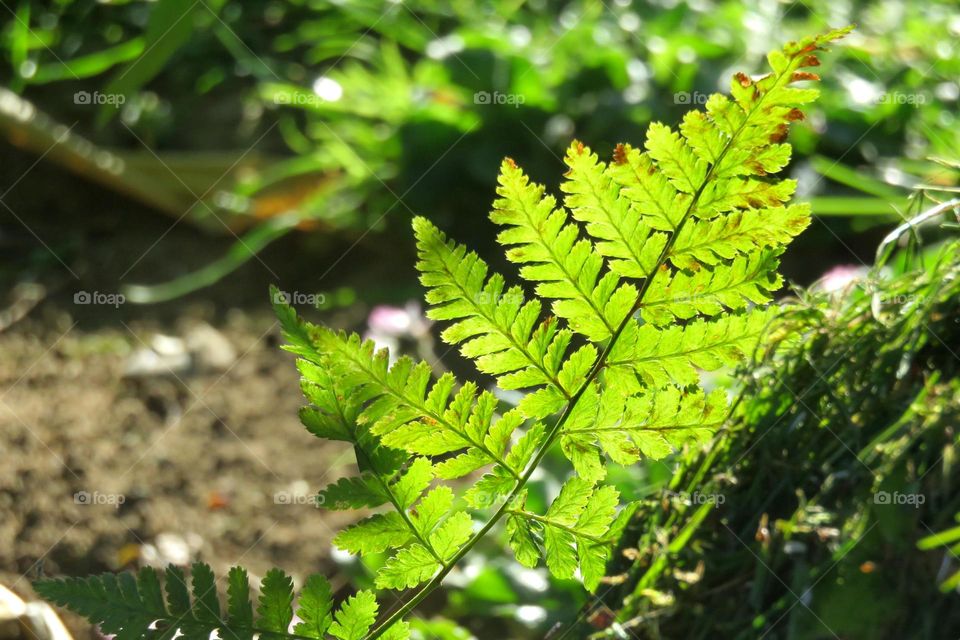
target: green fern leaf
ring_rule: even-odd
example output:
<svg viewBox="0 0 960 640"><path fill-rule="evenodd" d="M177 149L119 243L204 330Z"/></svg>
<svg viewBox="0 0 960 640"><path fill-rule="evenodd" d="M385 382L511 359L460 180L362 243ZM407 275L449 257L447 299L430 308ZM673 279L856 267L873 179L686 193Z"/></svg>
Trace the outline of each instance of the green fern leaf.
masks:
<svg viewBox="0 0 960 640"><path fill-rule="evenodd" d="M544 515L539 516L524 509L525 493L521 494L514 507L510 507L506 525L508 541L518 561L525 566L534 567L543 558L550 573L560 579L571 579L579 567L585 586L594 591L604 574L606 563L609 558L614 537L618 535L634 510L625 508L618 516L619 494L614 487L606 486L595 488L593 483L576 476L567 481ZM537 540L542 539L542 552Z"/></svg>
<svg viewBox="0 0 960 640"><path fill-rule="evenodd" d="M384 589L401 589L414 587L430 579L441 567L440 561L422 544L416 543L401 549L385 563L383 567L378 570L375 581L377 588Z"/></svg>
<svg viewBox="0 0 960 640"><path fill-rule="evenodd" d="M329 485L321 491L318 497L318 504L324 508L332 510L346 510L377 507L389 501L389 495L377 479L370 476L342 477L336 482Z"/></svg>
<svg viewBox="0 0 960 640"><path fill-rule="evenodd" d="M191 568L193 603L193 615L196 620L203 623L217 623L220 618L219 602L217 594L214 574L208 565L201 563L194 563Z"/></svg>
<svg viewBox="0 0 960 640"><path fill-rule="evenodd" d="M504 278L497 273L487 277L488 267L477 255L450 241L428 220L417 217L413 222L420 260L417 267L421 274L421 281L428 289L426 300L431 306L427 316L435 320L456 321L442 332L442 339L449 344L461 344L461 354L475 361L480 371L497 377L502 389L516 389L548 385L562 393L557 376L569 339L569 333L558 334L556 322L549 320L539 321L541 310L539 301L525 301L520 287L505 288Z"/></svg>
<svg viewBox="0 0 960 640"><path fill-rule="evenodd" d="M178 617L185 618L189 616L191 608L189 591L188 591L186 578L182 569L169 564L165 572L165 577L164 586L167 596L167 603L171 614ZM108 577L103 580L109 581Z"/></svg>
<svg viewBox="0 0 960 640"><path fill-rule="evenodd" d="M412 463L396 482L392 485L391 490L399 504L400 508L405 510L410 508L430 484L433 478L433 470L431 462L426 458L415 458Z"/></svg>
<svg viewBox="0 0 960 640"><path fill-rule="evenodd" d="M699 316L715 316L726 310L738 311L746 308L748 304L767 304L771 299L771 293L781 287L782 279L776 271L779 264L777 251L765 250L736 258L722 269L712 270L704 268L694 272L679 271L674 273L662 269L652 278L648 294L641 305L641 314L644 320L657 325L665 325L678 320L688 320Z"/></svg>
<svg viewBox="0 0 960 640"><path fill-rule="evenodd" d="M321 575L312 575L306 581L299 598L297 612L297 617L300 621L295 625L294 632L298 635L319 639L323 638L326 632L333 622L332 605L332 592L329 582Z"/></svg>
<svg viewBox="0 0 960 640"><path fill-rule="evenodd" d="M846 29L790 44L767 58L772 72L755 79L736 73L729 96L712 95L703 109L689 112L677 129L658 122L649 126L642 149L620 144L606 163L577 141L567 149L563 207L509 159L502 164L491 220L502 227L498 240L536 294L532 298L421 217L414 220L421 276L433 320L450 323L441 336L505 390L521 392L516 408L503 412L496 394L446 373L435 379L431 367L402 356L394 361L370 341L305 322L273 291L287 349L295 354L307 405L299 414L309 433L353 446L358 473L321 489L320 498L329 509L383 508L335 536L335 544L354 554L387 553L374 581L378 588L401 589L431 582L374 629L379 607L373 593L360 591L333 612L329 583L318 577L308 578L298 604L296 637L401 640L410 634L402 620L495 524L505 518L507 540L521 565L536 566L542 559L553 575L567 579L579 572L588 590L600 584L612 546L636 511L612 487L600 485L608 460L619 465L664 457L690 442L703 442L724 422L728 406L724 392L704 393L699 373L734 364L759 345L778 314L763 308L781 285L777 257L809 223L808 207L788 204L797 182L776 178L792 157L786 139L790 124L804 117L799 108L817 97L816 89L794 86L818 78L804 69L818 65L816 53ZM143 637L241 640L290 638L294 598L292 580L276 568L264 576L255 617L245 571L230 571L225 615L221 610L211 570L197 563L189 589L182 569L168 567L164 581L165 600L155 571L37 582L38 593L83 615L120 640ZM576 471L542 515L526 508L527 483L551 448L558 444ZM493 509L491 519L478 528L445 482L477 473L461 500L474 509Z"/></svg>
<svg viewBox="0 0 960 640"><path fill-rule="evenodd" d="M253 635L253 610L250 598L249 580L246 570L240 567L232 567L228 574L227 601L227 625L232 635L228 637L224 636L225 640L251 640Z"/></svg>
<svg viewBox="0 0 960 640"><path fill-rule="evenodd" d="M649 388L657 389L673 384L681 388L699 383L701 371L713 371L725 366L735 365L756 348L778 315L776 307L764 310L757 310L745 315L725 315L713 320L695 320L683 326L678 325L661 328L651 324L639 325L635 322L628 323L620 337L610 352L607 363L607 384L618 386L630 395L642 391L641 383ZM631 373L636 373L640 380L634 378Z"/></svg>
<svg viewBox="0 0 960 640"><path fill-rule="evenodd" d="M191 640L206 640L213 634L225 639L247 640L255 636L287 640L302 638L324 639L329 635L343 639L362 640L375 622L378 608L374 594L363 590L350 598L333 614L330 584L322 576L314 575L307 578L299 599L297 614L300 619L292 633L288 630L293 617L293 589L291 579L278 569L269 570L261 583L257 617L255 621L246 571L238 567L231 569L228 577L226 618L221 614L214 576L207 564L195 563L191 569L193 598L192 603L182 570L171 566L165 572L167 606L163 601L157 572L152 568L142 568L135 578L132 573L106 574L86 578L44 579L33 584L38 594L85 617L105 633L116 634L119 639L154 638L168 640L178 635ZM404 640L410 636L407 625L401 622L388 627L382 637L392 640Z"/></svg>
<svg viewBox="0 0 960 640"><path fill-rule="evenodd" d="M412 534L402 517L397 512L390 512L369 517L343 530L335 536L333 542L339 548L352 554L362 554L381 553L387 550L402 547L411 541Z"/></svg>
<svg viewBox="0 0 960 640"><path fill-rule="evenodd" d="M415 526L422 536L428 536L444 516L451 511L454 501L454 493L448 486L440 485L431 490L418 504L413 518Z"/></svg>
<svg viewBox="0 0 960 640"><path fill-rule="evenodd" d="M470 537L473 529L473 521L467 513L461 511L452 514L447 520L443 522L430 537L431 542L435 550L444 561L449 560Z"/></svg>
<svg viewBox="0 0 960 640"><path fill-rule="evenodd" d="M685 226L678 234L669 255L671 262L679 268L694 271L705 265L716 265L740 255L747 255L759 248L771 248L783 246L788 243L808 226L810 221L809 205L792 205L787 207L770 207L762 209L751 208L733 211L728 215L708 220L700 220Z"/></svg>
<svg viewBox="0 0 960 640"><path fill-rule="evenodd" d="M588 235L598 240L595 247L600 254L609 259L608 266L614 272L622 276L632 278L647 278L658 265L658 261L667 241L667 234L656 232L644 223L638 211L630 206L630 201L620 196L620 187L607 170L607 166L579 142L574 142L567 151L565 161L569 168L567 179L560 187L566 194L565 203L575 219L585 224Z"/></svg>
<svg viewBox="0 0 960 640"><path fill-rule="evenodd" d="M366 591L361 591L348 599L335 615L335 620L329 628L330 634L341 640L363 640L367 632L376 620L378 605L373 594Z"/></svg>
<svg viewBox="0 0 960 640"><path fill-rule="evenodd" d="M532 184L512 160L505 160L501 167L498 194L502 197L495 202L491 219L496 223L508 227L497 236L500 243L512 247L507 252L507 259L525 265L519 270L522 278L537 283L536 291L539 296L556 300L551 307L555 315L568 321L572 329L595 341L602 341L613 335L621 322L631 311L638 292L631 284L620 284L618 276L610 272L602 276L603 260L589 241L580 238L577 226L568 222L566 211L556 207L556 200L551 196L544 196L543 186Z"/></svg>
<svg viewBox="0 0 960 640"><path fill-rule="evenodd" d="M257 612L259 619L258 625L265 634L272 638L279 638L286 634L293 616L293 586L292 579L281 570L276 568L268 571L262 579L258 601Z"/></svg>
<svg viewBox="0 0 960 640"><path fill-rule="evenodd" d="M85 578L69 578L62 580L42 580L34 583L35 590L42 597L54 603L68 608L99 626L104 634L131 634L140 629L146 629L154 620L166 618L170 615L162 606L158 607L155 600L137 602L134 597L125 597L121 594L116 575L109 574Z"/></svg>

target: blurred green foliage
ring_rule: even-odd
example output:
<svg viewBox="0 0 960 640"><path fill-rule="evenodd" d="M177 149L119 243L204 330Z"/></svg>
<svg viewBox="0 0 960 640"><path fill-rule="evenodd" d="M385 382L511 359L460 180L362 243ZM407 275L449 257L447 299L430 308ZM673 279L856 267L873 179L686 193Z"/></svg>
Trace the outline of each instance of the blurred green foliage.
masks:
<svg viewBox="0 0 960 640"><path fill-rule="evenodd" d="M75 121L99 143L118 148L182 151L229 148L267 153L270 160L214 185L197 214L253 221L289 213L292 227L380 229L425 212L468 235L480 229L499 159L513 155L539 180L557 168L563 147L576 136L605 154L618 141L638 141L651 119L673 120L725 84L734 68L760 68L764 52L783 40L832 25L858 23L856 34L831 61L819 110L792 136L802 196L813 197L815 214L894 216L904 187L923 180L953 184L927 156L954 156L958 141L955 123L958 94L960 12L953 0L811 1L582 2L520 1L391 2L298 0L245 3L222 0L181 0L39 3L22 0L6 7L11 14L2 33L2 67L10 85L64 121ZM69 99L77 89L124 96L123 104L79 105ZM254 248L241 248L194 285L200 286L222 276ZM862 180L833 182L845 166L860 167ZM881 197L870 184L882 184L897 197Z"/></svg>

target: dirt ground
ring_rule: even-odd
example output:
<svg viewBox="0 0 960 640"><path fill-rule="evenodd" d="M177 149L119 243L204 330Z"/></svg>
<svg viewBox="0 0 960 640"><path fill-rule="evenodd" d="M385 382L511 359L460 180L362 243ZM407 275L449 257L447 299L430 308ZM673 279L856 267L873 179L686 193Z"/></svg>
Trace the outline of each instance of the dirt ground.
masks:
<svg viewBox="0 0 960 640"><path fill-rule="evenodd" d="M312 437L298 423L297 410L302 403L292 356L279 349L280 335L268 303L267 286L271 281L301 292L345 284L339 277L353 268L352 257L322 283L317 275L340 254L297 245L303 238L286 239L263 255L264 265L254 261L216 287L160 306L77 305L74 298L78 291L116 292L119 275L141 254L147 254L124 282L159 281L203 264L228 248L233 238L213 238L159 215L83 185L68 175L40 164L4 199L22 220L0 217L0 241L5 255L1 276L7 319L25 282L44 291L39 302L23 317L0 330L0 582L26 597L32 596L28 581L39 575L82 575L142 564L204 560L219 574L241 562L256 577L273 565L284 567L298 580L320 571L337 581L337 569L330 556L332 534L357 515L321 511L308 504L309 496L350 469L352 451ZM202 363L128 376L128 369L150 344L190 336L200 326L233 355L215 366ZM34 161L14 153L0 171L7 186ZM366 309L358 303L332 320L342 326L358 326ZM93 634L89 626L68 615L64 617L78 638ZM46 186L53 182L77 197L67 202ZM355 257L371 272L372 257L360 246ZM292 264L287 255L311 256L311 261Z"/></svg>

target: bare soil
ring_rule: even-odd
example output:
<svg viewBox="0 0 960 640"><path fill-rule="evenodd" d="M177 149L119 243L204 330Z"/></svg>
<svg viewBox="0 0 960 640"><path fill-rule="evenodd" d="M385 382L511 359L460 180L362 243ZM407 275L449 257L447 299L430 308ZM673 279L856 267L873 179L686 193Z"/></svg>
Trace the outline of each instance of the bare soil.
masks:
<svg viewBox="0 0 960 640"><path fill-rule="evenodd" d="M13 305L16 286L29 282L46 290L43 299L24 317L0 329L0 583L31 599L30 580L40 575L84 575L170 559L186 549L190 560L208 561L219 575L241 562L256 578L272 566L282 566L298 580L320 571L342 584L330 556L332 534L357 515L315 510L308 497L347 471L353 461L350 449L314 438L298 423L297 410L302 403L292 356L279 349L280 335L268 301L267 283L306 292L347 285L377 287L347 282L347 274L357 270L382 283L375 268L392 269L360 246L324 279L319 278L351 242L288 237L218 285L177 301L155 306L74 304L77 291L116 292L121 283L163 281L222 255L234 238L206 236L193 228L94 189L59 171L13 152L0 170L4 191L26 170L28 174L4 200L19 217L0 214L0 245L6 257L0 268L0 295ZM197 368L137 377L124 375L132 353L150 343L157 334L179 337L200 322L210 324L232 345L237 359L225 369ZM326 318L335 325L356 326L366 315L362 302ZM95 633L77 617L64 616L78 639ZM142 259L120 283L120 278L141 255Z"/></svg>

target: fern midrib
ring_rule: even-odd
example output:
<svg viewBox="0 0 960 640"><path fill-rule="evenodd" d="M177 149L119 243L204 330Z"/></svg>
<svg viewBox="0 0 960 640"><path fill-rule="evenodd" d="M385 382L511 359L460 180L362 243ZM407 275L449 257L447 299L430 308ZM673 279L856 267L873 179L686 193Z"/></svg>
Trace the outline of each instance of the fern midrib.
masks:
<svg viewBox="0 0 960 640"><path fill-rule="evenodd" d="M570 396L566 390L561 386L557 377L551 375L546 368L531 355L527 349L520 345L510 332L504 330L498 326L493 318L485 313L483 309L477 304L474 297L457 279L449 267L445 259L441 259L444 269L451 280L456 284L462 295L462 299L470 301L477 314L484 318L500 335L507 339L514 348L518 351L536 368L540 371L549 382L553 386L569 401Z"/></svg>
<svg viewBox="0 0 960 640"><path fill-rule="evenodd" d="M412 400L404 394L395 390L386 380L382 379L372 367L367 367L362 359L354 357L349 350L341 349L339 350L370 377L378 382L379 386L392 396L396 398L409 407L418 411L442 425L485 454L490 460L506 469L515 479L519 480L518 474L502 459L496 456L484 443L475 441L465 432L460 430L442 416L434 412L418 402Z"/></svg>
<svg viewBox="0 0 960 640"><path fill-rule="evenodd" d="M566 525L548 517L523 510L513 509L507 509L506 513L515 516L535 521L545 525L559 529L569 533L579 538L583 538L597 544L608 545L612 545L612 541L608 540L604 540L594 535L584 533L570 525Z"/></svg>
<svg viewBox="0 0 960 640"><path fill-rule="evenodd" d="M652 276L645 279L640 289L632 312L626 315L608 341L602 353L591 369L584 382L567 404L558 420L507 498L483 527L446 563L442 563L443 568L406 603L373 631L365 640L376 640L394 624L414 608L439 585L448 573L503 516L512 502L519 494L550 448L555 442L574 407L605 366L605 359L641 303L653 280ZM762 95L727 142L716 163L711 165L700 187L692 198L683 216L662 250L652 275L663 265L682 227L686 223L704 190L713 178L714 169L729 151L770 91ZM779 76L774 86L778 86L783 77L792 71L788 65L785 72Z"/></svg>
<svg viewBox="0 0 960 640"><path fill-rule="evenodd" d="M687 424L680 424L653 426L644 426L632 427L618 426L594 428L580 428L564 430L564 434L582 433L619 432L629 433L632 432L652 431L656 432L665 431L686 430L698 428L708 428L721 425L726 422L726 415L723 419L710 422L699 421Z"/></svg>
<svg viewBox="0 0 960 640"><path fill-rule="evenodd" d="M698 348L692 348L665 353L646 356L629 358L621 360L614 360L607 362L607 366L630 366L642 363L670 360L692 355L705 353L729 345L735 345L739 342L761 337L765 331L765 327L754 332L750 332L743 334L736 334L732 337L727 338Z"/></svg>
<svg viewBox="0 0 960 640"><path fill-rule="evenodd" d="M695 252L706 250L714 251L710 246L720 243L728 243L742 237L752 241L751 232L762 230L766 227L760 223L761 219L757 217L756 224L745 226L741 226L731 230L723 226L719 233L711 237L705 234L704 239L686 246L675 252L671 252L670 258L675 258L679 256L691 255ZM743 252L737 251L741 256Z"/></svg>

